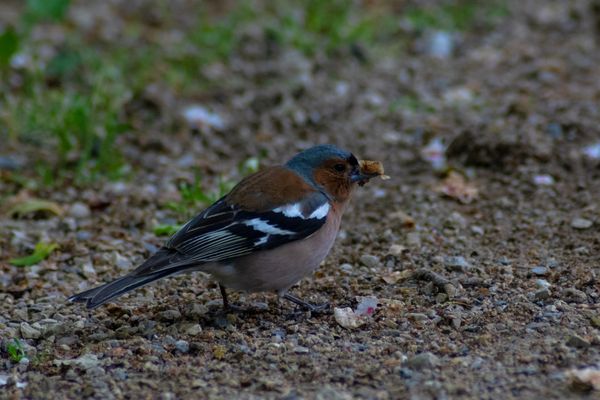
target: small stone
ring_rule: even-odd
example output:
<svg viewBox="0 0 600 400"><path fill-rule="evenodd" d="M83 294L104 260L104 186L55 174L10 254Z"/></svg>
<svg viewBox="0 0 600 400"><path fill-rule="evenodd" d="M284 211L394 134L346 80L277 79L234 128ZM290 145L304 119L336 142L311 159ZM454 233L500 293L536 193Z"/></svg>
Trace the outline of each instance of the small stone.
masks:
<svg viewBox="0 0 600 400"><path fill-rule="evenodd" d="M559 139L563 137L563 129L561 124L556 122L550 122L546 127L546 132L551 138L555 139Z"/></svg>
<svg viewBox="0 0 600 400"><path fill-rule="evenodd" d="M472 233L475 234L482 236L485 234L485 230L482 227L474 225L470 227Z"/></svg>
<svg viewBox="0 0 600 400"><path fill-rule="evenodd" d="M182 115L188 124L192 127L196 128L200 128L204 126L213 128L218 129L223 129L226 125L223 119L220 115L215 113L200 105L189 105L182 111Z"/></svg>
<svg viewBox="0 0 600 400"><path fill-rule="evenodd" d="M298 354L307 354L311 351L306 347L302 346L298 346L294 347L293 351Z"/></svg>
<svg viewBox="0 0 600 400"><path fill-rule="evenodd" d="M583 149L583 153L588 157L596 160L600 159L600 142L598 142L591 145L587 146Z"/></svg>
<svg viewBox="0 0 600 400"><path fill-rule="evenodd" d="M87 278L91 278L96 276L96 272L94 267L91 261L87 261L82 264L82 269L83 275Z"/></svg>
<svg viewBox="0 0 600 400"><path fill-rule="evenodd" d="M468 270L472 267L471 266L465 258L461 256L453 256L449 257L446 257L445 262L445 267L450 270L453 271L464 271Z"/></svg>
<svg viewBox="0 0 600 400"><path fill-rule="evenodd" d="M348 263L343 263L345 264L340 265L340 269L345 272L348 273L352 272L353 268L353 266L352 265Z"/></svg>
<svg viewBox="0 0 600 400"><path fill-rule="evenodd" d="M403 246L398 244L393 244L390 246L389 253L395 256L399 256L407 249Z"/></svg>
<svg viewBox="0 0 600 400"><path fill-rule="evenodd" d="M464 105L473 102L474 96L473 92L469 88L465 87L454 87L456 88L451 88L445 91L442 96L443 100L449 105L458 106Z"/></svg>
<svg viewBox="0 0 600 400"><path fill-rule="evenodd" d="M112 263L122 270L128 270L130 269L132 265L131 261L127 258L123 256L118 252L117 253L116 251L112 253Z"/></svg>
<svg viewBox="0 0 600 400"><path fill-rule="evenodd" d="M438 357L432 353L428 352L424 352L416 355L406 361L406 365L410 368L418 370L429 369L437 366L440 362Z"/></svg>
<svg viewBox="0 0 600 400"><path fill-rule="evenodd" d="M24 160L11 157L4 156L0 156L0 170L10 170L12 171L17 170L22 167L25 163Z"/></svg>
<svg viewBox="0 0 600 400"><path fill-rule="evenodd" d="M363 254L360 258L361 263L370 268L374 268L380 265L380 259L376 256L368 254Z"/></svg>
<svg viewBox="0 0 600 400"><path fill-rule="evenodd" d="M69 210L69 215L75 218L77 218L81 219L89 217L91 214L90 208L85 204L81 202L76 202L71 205L71 206Z"/></svg>
<svg viewBox="0 0 600 400"><path fill-rule="evenodd" d="M535 175L533 180L536 185L541 186L550 186L554 184L555 183L554 179L551 175L545 174L541 174L539 175Z"/></svg>
<svg viewBox="0 0 600 400"><path fill-rule="evenodd" d="M464 216L457 212L452 212L448 217L445 222L445 225L448 227L458 229L463 229L467 227L468 223L467 219Z"/></svg>
<svg viewBox="0 0 600 400"><path fill-rule="evenodd" d="M550 290L547 288L543 288L536 291L533 296L535 301L540 301L545 300L549 298L551 294Z"/></svg>
<svg viewBox="0 0 600 400"><path fill-rule="evenodd" d="M409 232L406 237L406 241L408 245L415 247L419 247L421 244L421 240L420 236L418 232Z"/></svg>
<svg viewBox="0 0 600 400"><path fill-rule="evenodd" d="M594 223L590 220L582 218L574 218L571 222L571 226L575 229L579 229L581 230L590 228L593 224Z"/></svg>
<svg viewBox="0 0 600 400"><path fill-rule="evenodd" d="M20 329L22 338L27 339L36 339L40 338L41 334L42 333L38 330L34 328L26 322L22 322L20 325Z"/></svg>
<svg viewBox="0 0 600 400"><path fill-rule="evenodd" d="M162 321L173 321L177 320L181 318L181 314L178 310L174 309L170 309L159 313L159 316Z"/></svg>
<svg viewBox="0 0 600 400"><path fill-rule="evenodd" d="M75 359L63 360L57 359L52 362L56 366L66 365L69 366L76 366L86 370L94 368L100 366L100 361L95 354L88 353L81 356Z"/></svg>
<svg viewBox="0 0 600 400"><path fill-rule="evenodd" d="M547 268L543 266L536 266L531 269L531 273L537 276L544 276L548 274L548 268Z"/></svg>
<svg viewBox="0 0 600 400"><path fill-rule="evenodd" d="M128 378L128 373L126 369L122 368L117 368L113 370L112 371L113 376L114 375L116 379L123 381L126 381Z"/></svg>
<svg viewBox="0 0 600 400"><path fill-rule="evenodd" d="M576 390L584 392L588 392L592 390L600 391L600 369L590 367L582 369L574 369L567 371L566 376L571 378L571 387Z"/></svg>
<svg viewBox="0 0 600 400"><path fill-rule="evenodd" d="M206 305L197 303L193 303L193 304L187 307L185 313L187 318L194 320L198 320L199 319L207 313L208 313L208 308Z"/></svg>
<svg viewBox="0 0 600 400"><path fill-rule="evenodd" d="M579 303L586 303L587 301L587 295L583 291L573 288L567 288L562 292L562 296L563 298L566 302Z"/></svg>
<svg viewBox="0 0 600 400"><path fill-rule="evenodd" d="M449 296L445 293L438 293L435 298L436 303L438 304L442 304L448 301Z"/></svg>
<svg viewBox="0 0 600 400"><path fill-rule="evenodd" d="M183 340L177 340L175 344L175 348L180 352L185 354L186 353L189 351L190 347L189 343L187 341Z"/></svg>
<svg viewBox="0 0 600 400"><path fill-rule="evenodd" d="M78 231L76 234L76 239L79 241L86 241L91 239L93 235L92 234L92 233L88 231L82 230L83 231Z"/></svg>
<svg viewBox="0 0 600 400"><path fill-rule="evenodd" d="M334 310L334 317L337 323L344 328L349 329L354 329L359 327L365 324L366 320L356 313L352 309L348 307L344 308L339 308L335 307Z"/></svg>
<svg viewBox="0 0 600 400"><path fill-rule="evenodd" d="M551 284L546 280L542 279L537 279L536 282L536 287L539 289L545 289L550 288Z"/></svg>
<svg viewBox="0 0 600 400"><path fill-rule="evenodd" d="M74 335L69 335L71 336L64 336L57 339L56 342L57 345L63 345L70 346L79 342L80 341L78 336Z"/></svg>
<svg viewBox="0 0 600 400"><path fill-rule="evenodd" d="M454 50L455 45L453 36L450 32L442 31L434 31L428 35L425 49L428 54L432 56L437 58L444 59L449 58L452 54Z"/></svg>
<svg viewBox="0 0 600 400"><path fill-rule="evenodd" d="M588 348L591 344L589 341L578 335L574 334L570 336L566 342L567 346L578 348Z"/></svg>
<svg viewBox="0 0 600 400"><path fill-rule="evenodd" d="M412 319L416 321L425 321L429 319L429 318L426 314L422 313L407 313L406 316L407 318Z"/></svg>
<svg viewBox="0 0 600 400"><path fill-rule="evenodd" d="M187 335L194 336L200 334L202 331L202 326L199 324L193 324L186 329L185 332Z"/></svg>

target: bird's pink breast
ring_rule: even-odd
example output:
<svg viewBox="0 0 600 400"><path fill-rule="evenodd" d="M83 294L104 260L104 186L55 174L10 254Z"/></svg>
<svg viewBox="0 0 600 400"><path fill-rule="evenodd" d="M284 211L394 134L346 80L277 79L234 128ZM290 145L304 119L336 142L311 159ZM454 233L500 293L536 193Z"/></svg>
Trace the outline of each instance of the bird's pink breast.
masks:
<svg viewBox="0 0 600 400"><path fill-rule="evenodd" d="M328 216L324 226L308 238L288 243L274 249L262 251L236 259L229 265L225 266L211 265L210 270L204 271L211 273L223 286L236 290L242 290L251 292L266 291L276 291L283 293L293 285L317 268L330 251L339 230L341 215L332 211Z"/></svg>

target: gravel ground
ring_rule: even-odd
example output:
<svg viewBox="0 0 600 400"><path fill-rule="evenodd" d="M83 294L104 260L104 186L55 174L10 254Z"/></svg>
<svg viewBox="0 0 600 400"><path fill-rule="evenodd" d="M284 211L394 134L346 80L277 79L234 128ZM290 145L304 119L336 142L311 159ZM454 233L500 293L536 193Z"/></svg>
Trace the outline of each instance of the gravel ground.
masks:
<svg viewBox="0 0 600 400"><path fill-rule="evenodd" d="M120 146L135 167L133 180L94 184L84 189L38 190L36 197L53 200L64 213L12 219L6 212L11 201L23 201L29 194L7 201L0 216L0 398L239 398L398 399L598 398L599 391L576 381L572 371L588 367L600 371L600 204L600 160L589 147L600 142L600 61L597 1L516 1L508 3L512 16L493 28L453 36L451 54L434 57L425 37L418 37L404 56L371 55L367 63L351 55L308 58L296 52L276 51L268 60L258 56L268 44L252 33L234 61L218 73L238 79L225 91L203 97L199 103L216 112L226 123L190 129L181 120L173 134L154 134L167 126L162 121L146 136L127 134ZM137 265L166 239L152 233L156 223L172 223L185 217L164 206L180 196L176 182L193 180L193 169L201 169L208 187L216 187L219 176L240 180L239 162L263 153L262 164L281 163L308 144L336 143L363 158L382 160L392 180L371 182L355 194L333 251L313 277L303 280L292 292L313 302L329 301L334 308L357 307L367 296L378 299L375 312L360 318L361 326L349 329L340 325L333 313L318 315L300 312L269 294L233 294L233 300L249 308L248 312L223 314L216 284L200 273L171 278L126 295L117 302L90 312L65 300L70 294L114 278ZM57 242L60 249L34 267L9 266L9 258L27 253L40 238ZM21 338L27 358L16 365L5 352L12 338ZM160 102L165 114L178 115L191 99ZM32 148L20 155L29 165L39 150ZM447 175L433 164L445 162L455 175ZM409 108L404 102L408 94L416 99ZM0 183L0 190L10 190L10 183Z"/></svg>

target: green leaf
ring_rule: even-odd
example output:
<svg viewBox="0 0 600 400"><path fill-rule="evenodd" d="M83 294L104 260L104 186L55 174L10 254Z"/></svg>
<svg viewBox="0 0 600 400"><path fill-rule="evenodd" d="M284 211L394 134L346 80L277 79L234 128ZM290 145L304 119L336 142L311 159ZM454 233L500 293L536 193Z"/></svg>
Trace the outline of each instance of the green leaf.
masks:
<svg viewBox="0 0 600 400"><path fill-rule="evenodd" d="M181 227L181 225L161 224L154 226L154 234L160 236L170 236L177 232Z"/></svg>
<svg viewBox="0 0 600 400"><path fill-rule="evenodd" d="M9 216L14 217L24 216L30 214L38 212L45 212L57 215L62 215L62 210L58 204L54 202L45 200L37 199L29 199L15 205L16 206L11 207L8 213Z"/></svg>
<svg viewBox="0 0 600 400"><path fill-rule="evenodd" d="M0 67L7 66L14 54L18 51L19 47L19 43L20 39L14 28L8 26L0 36Z"/></svg>
<svg viewBox="0 0 600 400"><path fill-rule="evenodd" d="M9 260L9 263L16 266L29 266L37 264L41 261L45 259L57 248L58 248L58 244L54 243L50 243L38 242L35 247L34 251L31 255L19 258L16 258Z"/></svg>
<svg viewBox="0 0 600 400"><path fill-rule="evenodd" d="M14 338L12 343L8 343L7 347L7 351L10 358L13 362L17 363L21 361L26 355L21 343L18 339Z"/></svg>
<svg viewBox="0 0 600 400"><path fill-rule="evenodd" d="M27 17L30 21L35 22L46 20L61 21L65 16L70 4L70 0L27 0L26 7L26 13Z"/></svg>

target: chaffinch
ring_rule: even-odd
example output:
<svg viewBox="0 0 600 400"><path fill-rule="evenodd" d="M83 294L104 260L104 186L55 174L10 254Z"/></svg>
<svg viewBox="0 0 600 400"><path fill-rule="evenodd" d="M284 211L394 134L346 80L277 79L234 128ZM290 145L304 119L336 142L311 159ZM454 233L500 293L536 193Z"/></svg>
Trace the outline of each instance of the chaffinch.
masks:
<svg viewBox="0 0 600 400"><path fill-rule="evenodd" d="M226 288L251 292L274 291L284 298L308 310L317 311L328 305L317 306L304 301L288 292L289 288L317 268L331 249L339 229L342 215L356 183L361 185L374 176L361 172L355 155L331 145L319 145L300 152L284 165L268 167L246 177L227 194L181 227L161 249L130 273L111 282L69 297L69 301L84 302L89 310L125 293L159 279L187 271L202 271L210 274L218 281L225 309L230 307L227 297Z"/></svg>

